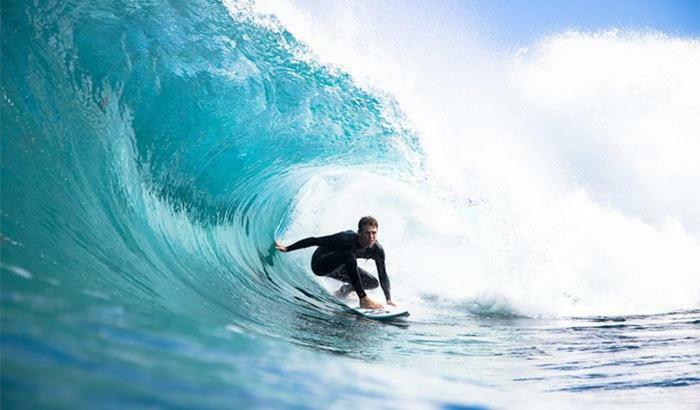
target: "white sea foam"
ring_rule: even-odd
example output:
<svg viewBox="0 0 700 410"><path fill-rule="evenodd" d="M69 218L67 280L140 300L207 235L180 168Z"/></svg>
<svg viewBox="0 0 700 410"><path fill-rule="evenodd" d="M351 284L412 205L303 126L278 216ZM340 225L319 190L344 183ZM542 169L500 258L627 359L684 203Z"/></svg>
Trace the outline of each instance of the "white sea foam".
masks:
<svg viewBox="0 0 700 410"><path fill-rule="evenodd" d="M521 314L570 315L648 313L697 308L700 304L700 135L700 42L651 32L609 31L598 33L569 32L553 34L514 52L490 45L478 23L466 16L450 17L450 3L432 10L416 3L392 12L395 3L326 5L285 2L263 2L258 9L274 13L293 34L311 47L320 61L343 68L362 84L389 92L397 98L419 136L427 161L427 184L419 185L387 180L386 176L365 176L362 183L328 184L328 174L312 181L300 197L292 233L300 235L353 227L357 217L371 212L380 218L381 240L389 252L396 294L428 296L474 306L504 306Z"/></svg>

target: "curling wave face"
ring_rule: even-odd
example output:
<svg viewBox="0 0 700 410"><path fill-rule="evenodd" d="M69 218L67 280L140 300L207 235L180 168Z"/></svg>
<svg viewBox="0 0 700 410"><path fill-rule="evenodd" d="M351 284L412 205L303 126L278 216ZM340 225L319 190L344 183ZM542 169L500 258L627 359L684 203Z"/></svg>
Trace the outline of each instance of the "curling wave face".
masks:
<svg viewBox="0 0 700 410"><path fill-rule="evenodd" d="M304 270L278 258L271 244L275 234L286 229L290 205L303 184L329 166L351 169L370 165L386 169L407 167L402 151L415 149L415 138L401 126L395 103L356 87L348 77L301 57L305 48L281 28L262 27L243 6L236 13L215 2L111 2L96 4L70 1L27 4L20 2L3 5L2 148L2 240L3 390L10 403L20 398L26 372L42 375L29 384L64 396L69 387L52 381L73 375L72 363L91 368L102 362L118 366L126 356L141 357L136 373L149 380L148 366L164 366L161 355L151 356L153 347L183 353L183 339L196 339L196 346L220 344L218 328L253 338L262 335L323 349L344 350L336 341L344 336L323 332L330 321L354 323L343 311ZM100 378L73 386L76 395L95 390ZM115 380L112 368L104 380ZM175 360L174 366L188 366L186 362Z"/></svg>
<svg viewBox="0 0 700 410"><path fill-rule="evenodd" d="M1 231L3 403L15 404L37 389L49 394L31 398L36 405L51 405L51 397L80 406L96 396L121 405L226 406L232 400L244 404L319 406L333 399L372 404L384 399L462 404L465 389L483 394L463 373L463 357L475 357L484 370L473 378L487 380L493 355L530 354L503 342L502 329L488 321L482 334L459 331L470 320L521 320L523 315L547 313L548 303L527 310L530 294L578 303L566 290L580 287L574 280L552 291L551 283L536 281L543 271L521 262L539 258L527 248L512 246L511 227L486 187L473 184L467 196L425 171L427 155L392 97L358 84L346 72L318 63L313 53L272 17L258 15L247 5L204 2L103 2L99 4L68 1L3 5L2 44L2 227ZM290 239L351 228L359 216L380 210L380 241L389 244L389 271L401 302L410 303L417 332L359 321L342 307L307 270L308 254L281 255L274 251L273 238ZM376 370L331 356L317 355L314 349L399 366L408 356L414 367L460 378L458 384L438 379L430 392L413 393L388 380L347 381ZM456 153L442 162L450 168L462 150L455 142ZM692 311L678 319L687 325L696 319ZM595 305L596 297L584 301L584 313ZM401 377L425 383L427 379L401 373ZM497 395L483 396L487 402L501 404ZM586 197L571 200L586 210ZM681 368L669 380L685 380ZM302 375L308 381L298 384L288 382ZM377 400L376 384L385 387Z"/></svg>
<svg viewBox="0 0 700 410"><path fill-rule="evenodd" d="M233 13L221 5L201 2L168 4L154 3L85 5L76 1L59 5L9 5L4 12L3 123L3 265L10 271L20 268L39 278L55 278L65 285L131 303L144 304L202 320L233 314L245 322L273 329L284 327L284 315L270 313L299 309L289 289L293 286L314 287L303 271L280 268L270 246L276 231L283 229L288 208L300 186L325 167L405 166L399 147L416 145L410 133L397 127L399 115L392 104L354 86L349 77L297 56L305 50L286 30L261 27L243 7Z"/></svg>

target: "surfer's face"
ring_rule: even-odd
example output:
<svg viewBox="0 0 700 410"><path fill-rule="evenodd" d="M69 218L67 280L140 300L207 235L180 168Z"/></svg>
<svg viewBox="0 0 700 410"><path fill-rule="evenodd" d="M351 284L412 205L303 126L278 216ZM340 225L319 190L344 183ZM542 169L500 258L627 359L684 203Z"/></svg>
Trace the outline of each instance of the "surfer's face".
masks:
<svg viewBox="0 0 700 410"><path fill-rule="evenodd" d="M377 227L368 225L365 225L359 233L358 232L360 245L365 248L371 247L375 244L377 236Z"/></svg>

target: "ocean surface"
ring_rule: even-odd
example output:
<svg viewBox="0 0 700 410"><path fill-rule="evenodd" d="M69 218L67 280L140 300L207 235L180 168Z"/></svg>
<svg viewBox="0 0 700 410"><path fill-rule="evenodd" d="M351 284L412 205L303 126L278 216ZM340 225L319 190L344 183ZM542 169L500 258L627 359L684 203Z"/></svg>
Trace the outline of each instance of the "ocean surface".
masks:
<svg viewBox="0 0 700 410"><path fill-rule="evenodd" d="M362 46L389 44L367 38L346 42L288 8L212 1L64 1L2 2L0 305L1 329L1 399L3 408L618 408L698 408L700 404L700 229L698 177L698 39L672 38L658 33L567 33L546 39L506 63L488 52L453 54L449 64L439 59L452 50L440 33L412 46L426 52L403 60L398 46L385 62ZM331 295L338 283L314 277L308 265L311 249L282 255L273 244L352 229L364 214L377 216L395 301L412 312L408 319L387 323L358 318ZM407 82L391 68L416 73ZM616 54L633 66L616 63Z"/></svg>

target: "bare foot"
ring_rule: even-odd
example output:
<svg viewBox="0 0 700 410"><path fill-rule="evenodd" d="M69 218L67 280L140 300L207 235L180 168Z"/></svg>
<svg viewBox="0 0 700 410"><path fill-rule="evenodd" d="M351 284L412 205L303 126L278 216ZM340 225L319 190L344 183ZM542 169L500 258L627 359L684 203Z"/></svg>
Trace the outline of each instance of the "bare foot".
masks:
<svg viewBox="0 0 700 410"><path fill-rule="evenodd" d="M360 307L366 309L380 309L384 307L380 304L375 302L368 297L366 296L360 299Z"/></svg>

